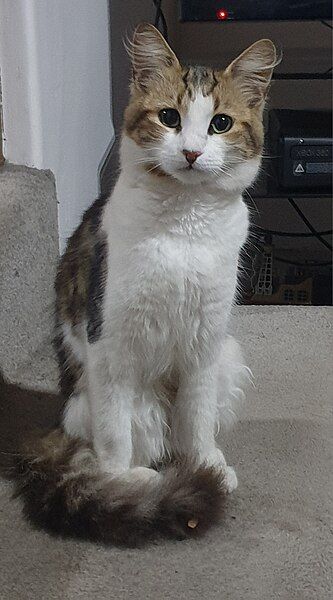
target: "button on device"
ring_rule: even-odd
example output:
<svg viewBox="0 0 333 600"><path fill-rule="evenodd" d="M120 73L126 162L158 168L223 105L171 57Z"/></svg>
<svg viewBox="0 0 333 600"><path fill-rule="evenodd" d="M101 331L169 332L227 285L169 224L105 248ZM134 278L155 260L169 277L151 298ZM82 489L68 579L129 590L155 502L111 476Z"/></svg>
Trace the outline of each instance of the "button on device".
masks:
<svg viewBox="0 0 333 600"><path fill-rule="evenodd" d="M301 162L295 161L293 163L293 171L294 175L301 175L305 173L305 170Z"/></svg>

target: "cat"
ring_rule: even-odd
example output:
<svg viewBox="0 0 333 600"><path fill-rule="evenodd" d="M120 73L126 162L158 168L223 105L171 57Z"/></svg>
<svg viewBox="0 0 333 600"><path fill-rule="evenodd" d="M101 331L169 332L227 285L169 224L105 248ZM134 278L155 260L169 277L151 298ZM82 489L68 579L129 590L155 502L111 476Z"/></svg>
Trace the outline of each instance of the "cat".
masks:
<svg viewBox="0 0 333 600"><path fill-rule="evenodd" d="M139 24L129 45L133 71L129 104L125 113L120 155L121 172L111 196L98 199L85 214L60 261L56 282L56 331L55 344L59 361L61 391L65 401L62 425L26 449L19 466L18 494L24 497L26 515L36 524L57 533L134 546L160 533L177 537L200 534L219 519L226 495L238 486L234 469L228 465L215 437L226 410L239 393L246 369L238 343L228 333L228 320L237 290L237 273L240 251L247 237L249 218L241 193L257 178L263 147L263 111L273 69L279 60L273 43L266 39L256 42L223 70L181 66L172 49L153 25Z"/></svg>

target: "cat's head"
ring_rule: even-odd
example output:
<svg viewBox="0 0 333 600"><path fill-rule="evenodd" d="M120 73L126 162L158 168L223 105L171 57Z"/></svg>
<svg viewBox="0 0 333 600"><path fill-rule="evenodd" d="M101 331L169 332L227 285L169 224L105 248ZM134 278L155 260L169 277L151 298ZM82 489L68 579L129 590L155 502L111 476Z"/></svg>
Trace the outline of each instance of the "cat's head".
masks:
<svg viewBox="0 0 333 600"><path fill-rule="evenodd" d="M181 66L176 56L159 32L151 25L145 24L137 27L129 47L132 63L133 75L130 101L125 113L125 134L133 140L137 147L135 162L143 167L153 175L172 177L184 183L197 185L202 182L210 182L230 191L245 189L253 180L259 167L263 145L263 109L274 66L279 62L274 44L268 39L260 40L247 49L224 70L215 70L210 68Z"/></svg>

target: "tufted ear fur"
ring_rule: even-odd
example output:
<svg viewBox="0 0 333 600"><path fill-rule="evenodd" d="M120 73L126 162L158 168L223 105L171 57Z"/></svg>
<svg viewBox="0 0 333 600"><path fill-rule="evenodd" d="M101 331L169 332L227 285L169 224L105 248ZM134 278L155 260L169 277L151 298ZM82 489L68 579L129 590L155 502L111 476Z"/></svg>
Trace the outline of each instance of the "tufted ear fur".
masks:
<svg viewBox="0 0 333 600"><path fill-rule="evenodd" d="M262 103L265 99L271 79L274 67L280 63L282 57L278 57L275 46L271 40L267 39L262 39L253 44L235 59L225 70L225 74L229 75L234 79L247 100L248 106L251 108Z"/></svg>
<svg viewBox="0 0 333 600"><path fill-rule="evenodd" d="M176 56L158 30L153 25L147 24L139 24L135 30L133 40L128 42L127 47L132 63L134 85L142 89L146 89L149 84L162 76L166 69L174 68L180 71L180 65Z"/></svg>

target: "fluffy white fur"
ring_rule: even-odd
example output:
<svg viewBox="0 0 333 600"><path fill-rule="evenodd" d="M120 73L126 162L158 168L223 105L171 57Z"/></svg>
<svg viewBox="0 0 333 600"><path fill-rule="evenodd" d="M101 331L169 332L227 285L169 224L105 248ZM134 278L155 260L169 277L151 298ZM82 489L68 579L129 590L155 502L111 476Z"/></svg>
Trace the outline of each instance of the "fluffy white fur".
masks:
<svg viewBox="0 0 333 600"><path fill-rule="evenodd" d="M221 151L221 136L206 136L213 109L211 99L198 95L190 109L179 136L173 131L167 132L159 146L154 149L143 149L124 136L121 152L121 174L103 216L103 228L107 236L108 250L108 271L105 295L103 334L100 340L92 344L68 329L64 331L66 340L86 360L88 377L80 396L69 402L64 419L65 428L70 434L92 439L103 470L113 474L125 473L132 467L149 467L173 452L201 463L218 465L226 472L230 492L237 484L235 472L227 466L221 450L216 443L216 433L225 412L232 411L233 400L241 394L241 381L246 371L238 344L226 331L236 287L239 251L247 236L248 214L240 193L252 181L258 169L259 160L236 163L228 177L224 173L224 155ZM142 165L148 155L173 177L160 177L148 172ZM199 150L203 153L189 171L182 148ZM213 147L218 142L219 152Z"/></svg>

